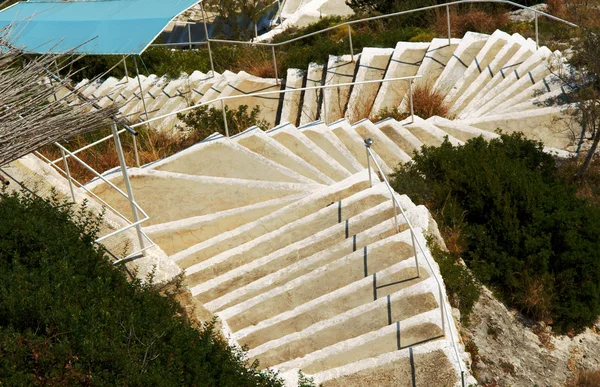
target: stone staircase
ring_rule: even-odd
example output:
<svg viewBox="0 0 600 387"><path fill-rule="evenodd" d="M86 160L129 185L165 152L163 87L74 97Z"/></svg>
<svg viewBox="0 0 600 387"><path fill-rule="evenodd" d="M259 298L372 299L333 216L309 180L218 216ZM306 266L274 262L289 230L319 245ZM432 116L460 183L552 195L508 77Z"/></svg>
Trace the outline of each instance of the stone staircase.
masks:
<svg viewBox="0 0 600 387"><path fill-rule="evenodd" d="M556 120L563 114L558 107L539 106L542 101L568 91L558 85L548 63L568 71L562 57L519 36L498 31L491 35L469 33L462 39L435 39L429 43L399 42L394 49L364 49L360 55L331 57L326 65L311 64L307 70L289 69L281 86L273 79L263 79L244 73L203 74L199 72L174 80L151 76L142 79L149 118L221 96L282 89L291 91L272 98L227 100L228 106L260 105L262 118L272 125L270 131L252 127L229 138L216 133L188 149L144 167L131 169L130 175L136 201L151 216L143 230L185 273L185 284L201 303L220 318L229 341L248 348L248 357L279 371L289 385L296 385L298 368L325 386L399 385L404 386L453 386L461 384L461 370L469 360L460 343L457 358L452 341L460 342L454 320L441 315L450 309L438 267L429 254L414 247L413 237L426 247L425 235L440 236L436 225L425 207L415 205L407 196L393 193L413 227L414 235L402 215L395 220L391 194L376 172L368 170L364 138L374 139L372 149L384 175L392 172L399 164L409 162L414 152L424 145L440 145L445 139L457 145L476 137L495 138L497 126L507 132L520 131L549 145L547 150L562 155L571 140ZM408 110L408 82L372 84L306 92L292 90L307 86L399 77L422 74L412 87L427 86L444 94L455 119L443 117L369 120L383 109ZM101 83L77 85L84 94L105 104L110 100L122 103L121 113L132 121L146 118L136 79L109 79ZM129 202L99 180L87 186L122 213L128 212ZM178 122L176 116L153 123L157 130L172 130ZM125 186L119 173L106 176L119 187Z"/></svg>
<svg viewBox="0 0 600 387"><path fill-rule="evenodd" d="M161 116L185 107L222 97L269 91L290 90L284 94L275 94L227 100L226 105L232 109L242 105L259 106L261 110L260 119L265 120L270 127L285 123L301 126L320 120L328 124L344 118L353 124L365 118L374 118L384 111L398 110L401 114L409 111L408 81L399 81L364 84L316 90L293 91L304 87L386 79L418 75L423 76L414 81L413 88L427 87L444 96L452 121L492 132L499 128L506 132L522 131L529 137L543 142L548 146L563 149L573 144L572 129L564 118L564 108L546 103L570 91L559 81L557 74L572 71L559 52L552 52L546 47L536 48L535 42L520 35L497 31L490 35L469 32L461 39L434 39L430 42L399 42L395 48L366 48L358 55L330 56L326 64L311 63L307 69L289 69L282 80L260 78L242 71L237 74L227 71L222 74L204 74L199 71L171 80L153 75L141 78L148 118ZM121 114L132 122L146 119L145 113L136 79L125 77L119 80L111 77L101 82L82 81L77 86L86 96L96 99L102 107L112 100L121 104ZM153 129L171 131L179 122L175 115L151 123ZM215 107L220 109L220 103L214 103Z"/></svg>

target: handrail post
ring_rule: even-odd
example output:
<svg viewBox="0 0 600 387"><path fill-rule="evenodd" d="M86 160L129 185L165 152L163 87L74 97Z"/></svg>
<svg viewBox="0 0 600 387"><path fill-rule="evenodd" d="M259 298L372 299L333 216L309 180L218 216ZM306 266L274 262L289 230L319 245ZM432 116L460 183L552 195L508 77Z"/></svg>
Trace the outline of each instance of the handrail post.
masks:
<svg viewBox="0 0 600 387"><path fill-rule="evenodd" d="M370 138L368 138L364 140L365 147L366 149L367 163L367 168L368 170L370 187L372 187L372 179L370 163L370 156L369 149L373 142L374 141Z"/></svg>
<svg viewBox="0 0 600 387"><path fill-rule="evenodd" d="M211 48L209 35L206 22L206 18L207 16L204 7L203 1L200 2L202 14L205 33L205 38L207 43L209 55L209 59L211 68L211 75L213 78L215 73L214 66Z"/></svg>
<svg viewBox="0 0 600 387"><path fill-rule="evenodd" d="M137 167L140 168L140 162L139 155L138 151L137 142L136 136L132 134L132 138L134 151Z"/></svg>
<svg viewBox="0 0 600 387"><path fill-rule="evenodd" d="M535 17L535 26L536 44L536 49L539 49L539 42L538 25L538 15L537 11L534 11Z"/></svg>
<svg viewBox="0 0 600 387"><path fill-rule="evenodd" d="M125 74L126 78L129 78L128 73L128 71L126 62L126 58L127 57L123 56L123 62Z"/></svg>
<svg viewBox="0 0 600 387"><path fill-rule="evenodd" d="M137 208L135 202L133 191L131 185L125 160L123 153L119 135L117 130L116 123L113 123L111 127L115 143L120 165L124 183L126 187L131 208L135 223L139 222L139 218ZM137 232L140 248L143 249L145 248L145 244L143 235L140 224L137 224L135 227ZM145 256L145 250L141 253Z"/></svg>
<svg viewBox="0 0 600 387"><path fill-rule="evenodd" d="M134 65L136 70L137 78L140 91L140 97L142 101L143 106L145 115L147 120L150 118L148 114L148 113L145 101L144 93L142 85L140 78L139 71L137 63L136 56L133 56Z"/></svg>
<svg viewBox="0 0 600 387"><path fill-rule="evenodd" d="M413 80L411 79L408 80L409 84L409 101L411 117L411 123L414 123L414 112L413 97L413 93L412 84Z"/></svg>
<svg viewBox="0 0 600 387"><path fill-rule="evenodd" d="M275 50L275 46L271 46L272 50L273 61L274 67L274 71L276 82L279 86L279 82L277 65Z"/></svg>
<svg viewBox="0 0 600 387"><path fill-rule="evenodd" d="M444 333L444 337L446 335L445 328L445 320L444 305L445 305L443 297L441 285L438 283L439 294L440 302L441 319L442 331ZM452 336L452 332L450 332L450 336Z"/></svg>
<svg viewBox="0 0 600 387"><path fill-rule="evenodd" d="M349 24L347 25L348 29L348 33L350 49L351 57L351 61L354 62L353 47L352 37L351 28Z"/></svg>
<svg viewBox="0 0 600 387"><path fill-rule="evenodd" d="M451 45L451 25L450 16L449 5L446 5L447 17L447 21L448 39L448 45Z"/></svg>
<svg viewBox="0 0 600 387"><path fill-rule="evenodd" d="M189 50L193 49L192 48L192 43L191 30L191 26L188 22L187 24L188 39L189 45Z"/></svg>
<svg viewBox="0 0 600 387"><path fill-rule="evenodd" d="M229 138L229 133L227 119L225 107L224 100L222 99L221 98L222 115L223 113L224 126L226 137Z"/></svg>
<svg viewBox="0 0 600 387"><path fill-rule="evenodd" d="M63 160L64 163L70 190L72 198L75 204L76 200L74 189L70 172L67 159L64 151L62 148L58 148L60 149Z"/></svg>
<svg viewBox="0 0 600 387"><path fill-rule="evenodd" d="M420 272L420 268L418 259L417 248L415 238L414 231L411 227L411 236L413 247L414 252L415 256L415 261L417 272L417 277L421 278Z"/></svg>

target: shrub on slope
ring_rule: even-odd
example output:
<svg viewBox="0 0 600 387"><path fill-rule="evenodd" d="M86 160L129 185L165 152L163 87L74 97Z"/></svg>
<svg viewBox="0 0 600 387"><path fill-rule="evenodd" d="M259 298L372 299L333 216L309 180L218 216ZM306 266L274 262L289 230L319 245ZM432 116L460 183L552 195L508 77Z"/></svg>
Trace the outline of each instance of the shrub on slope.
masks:
<svg viewBox="0 0 600 387"><path fill-rule="evenodd" d="M600 313L600 210L575 196L573 189L560 181L555 175L555 163L551 156L543 152L541 144L525 139L518 133L488 142L479 137L455 148L447 141L437 148L427 147L415 156L414 162L400 167L392 179L397 192L404 193L433 211L443 230L460 230L459 244L464 260L480 281L492 287L505 302L533 318L552 322L557 331L565 332L591 325Z"/></svg>
<svg viewBox="0 0 600 387"><path fill-rule="evenodd" d="M123 272L113 267L102 253L92 245L98 224L98 220L85 215L85 210L75 211L64 206L56 208L40 199L0 194L0 385L13 386L47 385L126 386L278 386L282 384L272 375L260 372L244 363L243 353L231 349L209 323L198 331L179 318L180 307L173 298L159 295L151 285L144 285L138 281L128 282Z"/></svg>

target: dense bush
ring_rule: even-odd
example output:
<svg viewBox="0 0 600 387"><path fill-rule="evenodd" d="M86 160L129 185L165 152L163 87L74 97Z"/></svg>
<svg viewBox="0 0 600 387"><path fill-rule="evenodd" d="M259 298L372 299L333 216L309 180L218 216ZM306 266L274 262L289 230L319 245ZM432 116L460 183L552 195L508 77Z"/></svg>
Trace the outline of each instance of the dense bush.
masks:
<svg viewBox="0 0 600 387"><path fill-rule="evenodd" d="M178 316L182 309L172 296L160 296L152 285L138 281L128 282L123 272L115 268L92 243L98 228L98 220L87 215L85 208L75 211L64 205L56 207L40 199L1 193L0 201L0 386L60 385L105 386L278 386L282 383L273 375L260 372L245 363L242 352L231 349L210 323L197 331Z"/></svg>
<svg viewBox="0 0 600 387"><path fill-rule="evenodd" d="M453 147L447 140L439 148L426 147L414 157L414 163L401 166L393 177L395 191L405 193L418 202L426 204L434 213L442 229L461 230L457 244L461 247L463 259L481 282L491 286L504 301L533 318L553 323L556 330L562 332L580 329L593 323L600 313L600 210L577 198L573 189L557 179L553 157L543 152L542 144L525 139L518 133L487 142L481 138L474 139L462 146Z"/></svg>
<svg viewBox="0 0 600 387"><path fill-rule="evenodd" d="M197 134L195 136L203 139L215 132L225 135L226 134L222 110L205 105L185 113L179 113L178 118L184 123L188 130ZM253 126L260 126L263 130L269 129L266 121L260 119L260 110L259 106L255 106L250 112L247 105L241 105L237 108L231 109L227 106L225 106L229 135L233 135L241 132Z"/></svg>

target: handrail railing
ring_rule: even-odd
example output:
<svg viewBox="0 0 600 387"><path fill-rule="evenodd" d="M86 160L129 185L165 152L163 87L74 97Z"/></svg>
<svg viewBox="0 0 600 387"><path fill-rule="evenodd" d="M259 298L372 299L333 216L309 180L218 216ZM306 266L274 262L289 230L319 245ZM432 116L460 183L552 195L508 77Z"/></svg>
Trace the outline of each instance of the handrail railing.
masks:
<svg viewBox="0 0 600 387"><path fill-rule="evenodd" d="M166 44L153 44L150 46L178 46L182 45L186 46L207 44L208 46L211 69L214 75L214 65L210 43L241 44L270 47L272 48L274 60L274 68L277 69L275 54L275 47L282 46L291 43L316 35L347 26L349 37L350 51L353 56L352 37L352 31L350 27L354 24L409 14L446 7L448 31L448 40L450 45L451 39L451 32L450 27L451 23L450 6L462 4L487 3L495 3L506 4L523 9L531 10L534 13L536 46L539 48L539 39L538 18L541 16L563 23L572 27L579 28L577 24L568 21L545 12L534 9L509 0L458 0L445 3L402 11L343 22L326 28L280 42L275 43L267 42L245 41L221 39L211 39L206 33L206 40L199 42L174 43ZM202 9L204 27L206 32L208 32L206 24L206 13L203 6L203 1L200 1Z"/></svg>
<svg viewBox="0 0 600 387"><path fill-rule="evenodd" d="M455 352L457 362L461 376L462 387L465 387L464 373L458 348L454 336L452 319L445 305L445 296L444 289L435 271L425 250L416 235L411 222L403 208L398 201L394 192L385 174L379 164L371 147L373 140L367 137L364 142L367 154L367 167L369 171L369 180L372 187L372 181L370 163L372 159L376 167L390 193L394 209L394 218L397 232L399 232L396 207L399 209L410 231L415 255L415 259L417 270L417 276L420 277L419 263L417 256L417 247L429 268L431 274L434 278L438 287L440 302L440 307L442 330L445 336L446 320L453 348Z"/></svg>

